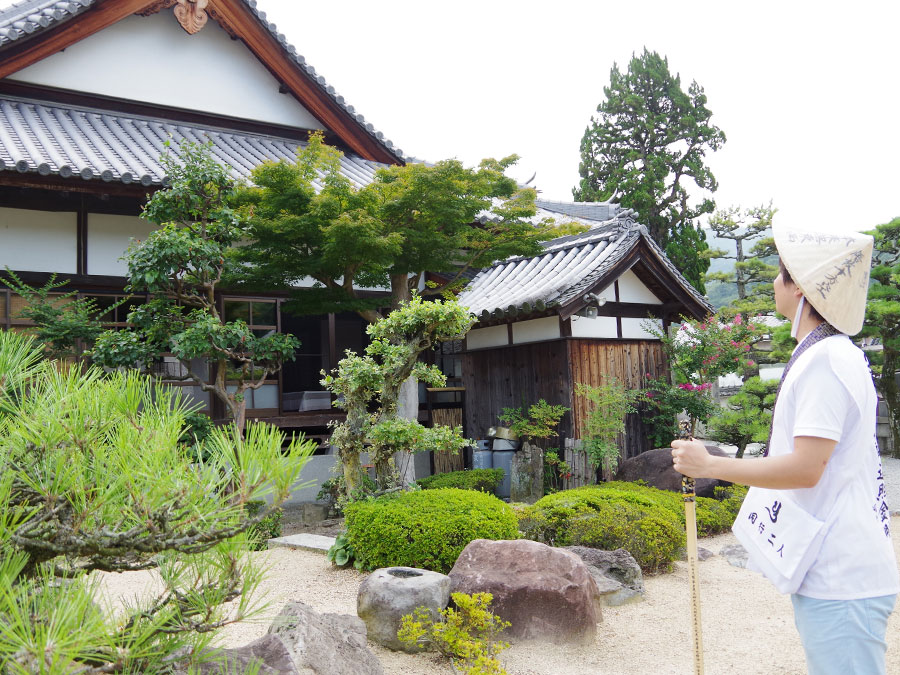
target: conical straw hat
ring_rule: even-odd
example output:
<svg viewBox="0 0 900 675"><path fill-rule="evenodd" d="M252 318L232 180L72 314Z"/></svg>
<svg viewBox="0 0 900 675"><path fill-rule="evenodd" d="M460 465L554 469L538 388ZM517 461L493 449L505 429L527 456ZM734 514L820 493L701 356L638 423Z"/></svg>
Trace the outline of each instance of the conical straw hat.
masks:
<svg viewBox="0 0 900 675"><path fill-rule="evenodd" d="M807 231L784 226L773 225L773 233L776 246L782 262L805 297L825 320L842 333L854 335L860 331L864 320L874 240L872 236L850 231L837 233Z"/></svg>

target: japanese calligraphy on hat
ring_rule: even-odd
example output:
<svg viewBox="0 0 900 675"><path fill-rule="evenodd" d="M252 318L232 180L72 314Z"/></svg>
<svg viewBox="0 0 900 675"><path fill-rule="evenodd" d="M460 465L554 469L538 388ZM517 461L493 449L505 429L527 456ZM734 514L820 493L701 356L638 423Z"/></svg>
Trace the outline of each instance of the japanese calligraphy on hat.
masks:
<svg viewBox="0 0 900 675"><path fill-rule="evenodd" d="M781 260L806 299L828 323L846 335L854 335L861 330L864 319L874 241L870 235L850 231L837 233L807 231L785 226L773 225L773 235Z"/></svg>

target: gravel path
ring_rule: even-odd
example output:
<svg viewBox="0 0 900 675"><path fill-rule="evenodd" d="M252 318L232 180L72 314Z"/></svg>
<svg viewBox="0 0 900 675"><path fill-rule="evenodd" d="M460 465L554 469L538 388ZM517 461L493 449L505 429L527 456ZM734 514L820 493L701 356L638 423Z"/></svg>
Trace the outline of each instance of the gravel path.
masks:
<svg viewBox="0 0 900 675"><path fill-rule="evenodd" d="M690 616L686 563L677 562L672 573L645 578L645 600L630 605L605 609L595 642L585 647L563 647L538 643L515 644L501 656L508 675L682 675L693 672L689 624ZM762 576L731 565L720 555L715 555L700 564L703 634L706 672L718 675L801 675L806 672L801 645L794 626L790 598L779 594ZM267 568L257 596L268 603L268 609L255 621L228 626L219 637L222 646L240 646L265 634L271 616L288 601L301 600L319 611L355 615L357 590L365 574L333 568L321 554L290 549L276 549L253 555ZM385 675L452 675L451 666L431 656L401 654L370 644L383 666ZM153 584L153 572L102 575L107 598L130 597ZM887 672L900 674L900 610L890 618L887 638L889 646ZM724 546L737 542L731 533L700 540L700 545L718 554ZM895 548L900 558L900 516L891 518ZM900 464L891 464L892 473Z"/></svg>
<svg viewBox="0 0 900 675"><path fill-rule="evenodd" d="M689 624L690 612L686 563L676 562L671 573L645 578L645 600L618 608L605 608L594 644L582 647L564 647L538 643L517 643L502 654L502 662L509 675L677 675L693 672ZM801 675L806 672L802 649L795 629L789 596L780 595L762 576L730 565L724 557L716 555L701 563L700 571L705 671L719 675ZM228 626L218 637L223 646L240 646L265 634L271 617L288 601L302 600L318 611L355 615L357 590L365 575L358 572L333 568L321 554L290 549L276 549L253 555L267 569L257 595L268 607L255 621ZM454 671L447 663L431 656L396 653L369 643L384 667L385 675L451 675ZM153 586L155 573L101 574L104 593L108 599L131 597ZM900 459L882 458L889 504L895 513L891 523L895 549L900 559ZM900 673L900 608L889 620L887 673ZM737 540L730 533L700 540L700 545L716 554Z"/></svg>
<svg viewBox="0 0 900 675"><path fill-rule="evenodd" d="M888 505L891 509L892 515L900 515L900 458L894 458L882 457L883 474L887 495L887 501Z"/></svg>

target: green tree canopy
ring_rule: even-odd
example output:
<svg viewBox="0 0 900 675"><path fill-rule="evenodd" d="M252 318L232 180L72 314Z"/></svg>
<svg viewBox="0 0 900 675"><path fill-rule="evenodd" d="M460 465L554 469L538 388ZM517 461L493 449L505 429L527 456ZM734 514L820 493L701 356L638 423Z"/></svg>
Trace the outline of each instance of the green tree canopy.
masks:
<svg viewBox="0 0 900 675"><path fill-rule="evenodd" d="M701 227L688 222L673 226L671 238L665 248L666 255L692 285L702 294L706 294L705 281L705 273L708 269L710 264L709 258L706 254L709 248L705 233Z"/></svg>
<svg viewBox="0 0 900 675"><path fill-rule="evenodd" d="M604 88L605 99L597 108L598 116L592 118L581 141L580 183L573 191L574 198L581 201L606 200L616 196L620 203L637 211L639 221L648 227L653 238L665 249L674 226L690 222L715 209L711 195L696 202L692 197L689 183L707 193L715 192L718 184L705 161L706 153L719 149L726 140L724 133L712 123L703 88L694 81L684 92L679 74L672 75L666 58L645 48L641 56L633 56L624 74L616 64L610 70L610 85Z"/></svg>
<svg viewBox="0 0 900 675"><path fill-rule="evenodd" d="M314 279L318 287L295 292L291 308L301 314L353 310L372 323L381 319L384 299L367 297L362 288L380 286L391 287L391 307L410 299L426 271L443 275L447 279L424 293L433 294L461 286L467 270L477 270L509 255L532 255L541 251L540 241L553 235L549 222L536 228L529 219L536 213L533 189L519 189L515 181L503 173L518 158L486 159L474 170L453 159L432 165L412 164L380 168L371 184L359 188L340 173L341 152L324 144L321 135L313 134L294 162L269 162L257 167L252 176L254 186L243 191L239 199L252 218L251 242L237 251L238 259L253 266L252 284L262 287L290 287L306 277Z"/></svg>
<svg viewBox="0 0 900 675"><path fill-rule="evenodd" d="M875 251L866 311L866 321L860 336L879 337L881 344L880 375L877 379L878 389L887 404L895 453L900 457L900 394L895 376L900 369L900 218L895 218L888 223L880 225L871 233L875 238Z"/></svg>
<svg viewBox="0 0 900 675"><path fill-rule="evenodd" d="M361 484L360 454L367 449L375 466L379 489L387 489L393 481L392 457L399 451L411 452L424 450L456 452L470 442L462 436L462 428L435 427L427 430L415 420L401 418L399 407L400 388L409 378L442 387L447 379L437 367L420 362L419 355L437 342L463 338L474 322L467 310L454 301L424 301L417 293L408 301L404 301L384 319L367 327L371 340L362 356L349 351L336 370L324 377L322 385L337 396L336 405L347 411L346 419L335 425L331 441L337 448L341 459L346 496L350 497Z"/></svg>
<svg viewBox="0 0 900 675"><path fill-rule="evenodd" d="M107 331L97 338L93 351L93 360L108 367L138 367L153 374L153 363L164 354L173 354L181 364L184 379L190 379L223 402L238 428L243 430L246 407L245 392L261 387L269 374L277 372L284 360L293 359L298 342L293 336L276 333L257 336L243 320L226 321L219 311L217 291L221 290L223 279L239 280L250 271L233 259L234 246L249 237L249 227L242 213L232 207L236 188L226 169L215 162L208 147L184 143L176 154L167 153L160 159L170 179L167 187L151 196L142 217L161 226L144 241L133 242L126 253L130 291L150 293L153 299L128 314L128 329Z"/></svg>

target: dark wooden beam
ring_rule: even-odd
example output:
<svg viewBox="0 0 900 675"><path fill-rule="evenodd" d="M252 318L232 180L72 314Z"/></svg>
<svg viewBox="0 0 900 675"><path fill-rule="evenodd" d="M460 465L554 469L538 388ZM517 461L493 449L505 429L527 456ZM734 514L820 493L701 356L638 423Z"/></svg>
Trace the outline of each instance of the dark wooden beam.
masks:
<svg viewBox="0 0 900 675"><path fill-rule="evenodd" d="M88 221L87 212L84 206L82 199L77 214L76 237L76 271L78 275L88 275Z"/></svg>
<svg viewBox="0 0 900 675"><path fill-rule="evenodd" d="M99 179L84 180L79 176L74 175L69 178L62 178L58 176L42 176L35 172L20 173L14 170L0 171L0 186L6 186L68 192L88 193L96 195L107 195L119 197L129 197L144 201L153 193L158 190L160 186L147 186L114 182L105 182Z"/></svg>

